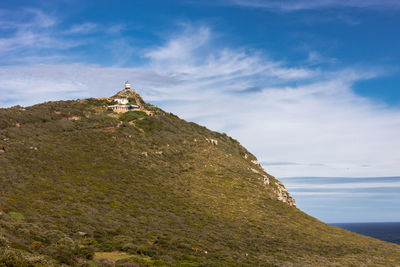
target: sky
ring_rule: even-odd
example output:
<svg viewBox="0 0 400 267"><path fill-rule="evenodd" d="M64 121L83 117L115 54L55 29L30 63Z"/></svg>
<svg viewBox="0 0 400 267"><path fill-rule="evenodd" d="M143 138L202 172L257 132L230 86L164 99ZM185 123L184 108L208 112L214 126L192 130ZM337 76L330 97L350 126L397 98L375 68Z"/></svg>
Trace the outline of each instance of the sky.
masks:
<svg viewBox="0 0 400 267"><path fill-rule="evenodd" d="M204 125L213 130L226 133L236 139L257 157L266 171L283 181L296 200L300 209L325 222L359 222L400 221L400 49L400 2L395 0L218 0L68 1L6 0L0 2L0 107L9 107L15 105L28 106L46 101L110 96L123 87L123 82L128 79L145 100L185 119Z"/></svg>

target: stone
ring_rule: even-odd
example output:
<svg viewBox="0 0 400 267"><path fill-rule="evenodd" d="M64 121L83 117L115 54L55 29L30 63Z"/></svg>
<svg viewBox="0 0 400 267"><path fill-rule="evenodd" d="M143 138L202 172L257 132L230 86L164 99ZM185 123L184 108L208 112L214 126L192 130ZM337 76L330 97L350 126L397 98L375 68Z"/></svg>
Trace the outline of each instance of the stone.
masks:
<svg viewBox="0 0 400 267"><path fill-rule="evenodd" d="M260 172L255 169L251 168L250 169L253 173L257 173L258 174Z"/></svg>
<svg viewBox="0 0 400 267"><path fill-rule="evenodd" d="M218 140L210 138L206 138L206 141L213 145L218 145Z"/></svg>
<svg viewBox="0 0 400 267"><path fill-rule="evenodd" d="M296 201L289 195L288 191L284 185L283 183L278 181L279 182L276 182L277 189L275 192L277 195L277 199L283 202L288 204L290 206L296 207Z"/></svg>
<svg viewBox="0 0 400 267"><path fill-rule="evenodd" d="M271 184L270 183L270 181L268 177L269 176L263 175L263 183L267 185Z"/></svg>

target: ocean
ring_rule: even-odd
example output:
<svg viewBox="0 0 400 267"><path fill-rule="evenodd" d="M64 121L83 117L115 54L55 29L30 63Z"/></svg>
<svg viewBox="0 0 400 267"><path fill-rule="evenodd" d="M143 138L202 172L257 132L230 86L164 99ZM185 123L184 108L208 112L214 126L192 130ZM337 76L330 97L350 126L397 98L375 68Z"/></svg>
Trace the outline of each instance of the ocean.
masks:
<svg viewBox="0 0 400 267"><path fill-rule="evenodd" d="M385 223L340 223L330 224L359 234L360 234L376 238L381 240L390 242L400 244L400 222L390 222Z"/></svg>

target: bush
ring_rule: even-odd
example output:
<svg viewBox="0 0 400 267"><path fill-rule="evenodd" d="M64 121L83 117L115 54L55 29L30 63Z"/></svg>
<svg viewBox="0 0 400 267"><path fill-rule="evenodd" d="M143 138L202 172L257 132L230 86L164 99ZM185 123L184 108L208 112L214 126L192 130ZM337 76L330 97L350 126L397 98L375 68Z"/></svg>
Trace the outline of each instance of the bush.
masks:
<svg viewBox="0 0 400 267"><path fill-rule="evenodd" d="M75 246L74 240L69 237L64 237L59 240L57 242L58 245L62 245L66 246L71 247Z"/></svg>
<svg viewBox="0 0 400 267"><path fill-rule="evenodd" d="M146 132L149 132L155 130L160 130L161 128L161 123L159 122L154 121L150 120L140 120L135 123L136 126L142 129Z"/></svg>
<svg viewBox="0 0 400 267"><path fill-rule="evenodd" d="M8 215L12 218L18 221L22 221L26 219L25 218L21 213L15 212L9 212Z"/></svg>
<svg viewBox="0 0 400 267"><path fill-rule="evenodd" d="M19 267L29 267L34 266L34 265L24 258L21 254L17 253L5 252L0 252L0 266L7 266L14 267L12 266Z"/></svg>
<svg viewBox="0 0 400 267"><path fill-rule="evenodd" d="M137 246L132 243L127 243L123 245L121 249L122 251L130 253L136 253L137 250Z"/></svg>
<svg viewBox="0 0 400 267"><path fill-rule="evenodd" d="M156 253L157 252L149 248L143 247L142 248L138 248L136 252L137 254L151 257L155 255Z"/></svg>
<svg viewBox="0 0 400 267"><path fill-rule="evenodd" d="M35 250L42 248L44 246L42 242L38 241L33 241L31 245L32 249Z"/></svg>
<svg viewBox="0 0 400 267"><path fill-rule="evenodd" d="M7 238L2 235L0 235L0 247L5 247L9 245L9 240L8 242Z"/></svg>
<svg viewBox="0 0 400 267"><path fill-rule="evenodd" d="M120 115L119 118L122 121L127 122L139 119L140 118L144 118L148 116L145 112L141 111L129 111L131 112L127 112Z"/></svg>
<svg viewBox="0 0 400 267"><path fill-rule="evenodd" d="M86 99L86 104L89 106L103 106L109 104L109 101L104 99L88 98L90 99Z"/></svg>
<svg viewBox="0 0 400 267"><path fill-rule="evenodd" d="M53 254L53 258L60 262L61 263L72 265L75 263L74 258L74 254L72 250L68 247L64 246L59 246L57 247L56 247L54 252L51 254Z"/></svg>
<svg viewBox="0 0 400 267"><path fill-rule="evenodd" d="M116 265L111 261L111 260L103 258L100 258L98 261L98 266L101 267L112 267Z"/></svg>
<svg viewBox="0 0 400 267"><path fill-rule="evenodd" d="M89 247L81 247L77 249L77 254L82 257L86 259L93 259L94 253L93 249Z"/></svg>

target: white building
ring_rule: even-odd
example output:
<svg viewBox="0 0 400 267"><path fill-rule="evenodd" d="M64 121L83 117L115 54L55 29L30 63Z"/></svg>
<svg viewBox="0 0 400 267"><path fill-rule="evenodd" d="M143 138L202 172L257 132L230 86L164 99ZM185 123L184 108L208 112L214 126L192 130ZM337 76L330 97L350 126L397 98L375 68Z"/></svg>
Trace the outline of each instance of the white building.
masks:
<svg viewBox="0 0 400 267"><path fill-rule="evenodd" d="M114 101L120 104L125 105L129 103L129 100L124 98L118 98L114 99Z"/></svg>
<svg viewBox="0 0 400 267"><path fill-rule="evenodd" d="M130 89L130 85L129 81L126 81L125 84L125 89Z"/></svg>
<svg viewBox="0 0 400 267"><path fill-rule="evenodd" d="M108 109L118 113L123 113L137 109L139 109L139 106L135 105L121 105L117 104L119 105L112 105L107 107Z"/></svg>

